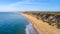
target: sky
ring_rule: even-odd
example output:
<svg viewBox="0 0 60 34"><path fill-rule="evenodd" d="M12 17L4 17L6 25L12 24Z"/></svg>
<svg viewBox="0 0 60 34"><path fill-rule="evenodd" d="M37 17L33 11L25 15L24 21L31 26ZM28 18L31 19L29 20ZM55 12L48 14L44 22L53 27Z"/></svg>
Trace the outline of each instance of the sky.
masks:
<svg viewBox="0 0 60 34"><path fill-rule="evenodd" d="M0 0L0 11L60 11L60 0Z"/></svg>

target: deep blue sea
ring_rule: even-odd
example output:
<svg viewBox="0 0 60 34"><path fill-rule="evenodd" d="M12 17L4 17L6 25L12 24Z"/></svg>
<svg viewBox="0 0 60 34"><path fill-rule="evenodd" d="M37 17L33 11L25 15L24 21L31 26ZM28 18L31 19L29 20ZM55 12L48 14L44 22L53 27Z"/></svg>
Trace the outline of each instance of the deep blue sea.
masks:
<svg viewBox="0 0 60 34"><path fill-rule="evenodd" d="M25 17L21 15L22 14L14 13L14 12L0 12L0 34L35 34L35 32L34 29L32 27L31 23L29 24L29 21ZM33 32L32 32L33 31ZM34 32L34 33L33 33Z"/></svg>

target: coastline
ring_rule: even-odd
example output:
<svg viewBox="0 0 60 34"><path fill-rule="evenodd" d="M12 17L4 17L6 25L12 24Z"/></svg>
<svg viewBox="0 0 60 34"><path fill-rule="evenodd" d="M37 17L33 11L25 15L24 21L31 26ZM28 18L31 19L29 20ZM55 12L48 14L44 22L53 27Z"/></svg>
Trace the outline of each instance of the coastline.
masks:
<svg viewBox="0 0 60 34"><path fill-rule="evenodd" d="M36 34L60 34L60 31L52 27L46 23L41 21L42 20L38 20L34 17L32 15L22 14L24 16L29 20L30 20L33 26L36 31Z"/></svg>
<svg viewBox="0 0 60 34"><path fill-rule="evenodd" d="M35 30L33 29L35 28L33 28L31 23L29 23L26 27L25 32L26 30L26 34L36 34Z"/></svg>

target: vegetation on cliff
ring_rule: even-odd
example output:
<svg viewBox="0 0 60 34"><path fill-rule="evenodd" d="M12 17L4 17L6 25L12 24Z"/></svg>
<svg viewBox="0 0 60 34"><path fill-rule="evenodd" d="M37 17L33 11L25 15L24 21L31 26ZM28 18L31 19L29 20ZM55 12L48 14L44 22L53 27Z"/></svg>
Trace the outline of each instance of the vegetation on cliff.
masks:
<svg viewBox="0 0 60 34"><path fill-rule="evenodd" d="M38 19L43 21L47 23L52 26L57 28L60 29L60 12L23 12L30 15L32 15Z"/></svg>

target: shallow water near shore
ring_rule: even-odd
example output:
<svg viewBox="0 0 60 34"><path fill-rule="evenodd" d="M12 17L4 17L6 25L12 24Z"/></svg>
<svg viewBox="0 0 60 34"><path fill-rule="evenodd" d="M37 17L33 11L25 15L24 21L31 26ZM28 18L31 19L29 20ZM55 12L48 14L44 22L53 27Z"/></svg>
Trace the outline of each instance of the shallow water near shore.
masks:
<svg viewBox="0 0 60 34"><path fill-rule="evenodd" d="M0 34L27 34L28 33L31 34L31 31L34 31L32 34L34 33L35 34L35 32L32 26L32 24L23 16L21 14L18 14L18 13L13 13L13 12L0 12ZM30 30L29 29L30 28ZM33 30L32 29L33 29ZM31 31L30 31L31 30ZM29 32L30 31L30 32Z"/></svg>

